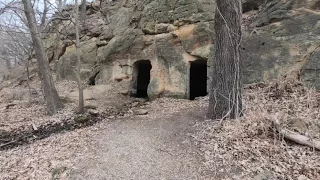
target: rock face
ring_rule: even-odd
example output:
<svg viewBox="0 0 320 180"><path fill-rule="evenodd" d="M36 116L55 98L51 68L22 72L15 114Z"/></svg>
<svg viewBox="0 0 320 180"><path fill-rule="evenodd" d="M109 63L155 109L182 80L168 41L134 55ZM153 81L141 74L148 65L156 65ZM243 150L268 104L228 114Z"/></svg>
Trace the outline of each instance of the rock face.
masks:
<svg viewBox="0 0 320 180"><path fill-rule="evenodd" d="M208 61L207 66L212 64L214 37L213 27L214 23L215 5L213 0L101 0L87 5L87 19L81 28L82 76L90 85L101 84L107 84L112 81L127 81L129 92L133 94L137 93L139 64L141 60L150 61L151 67L149 84L147 90L149 97L169 96L188 97L189 91L190 63L199 60ZM314 46L319 44L320 22L320 2L313 0L296 0L292 1L286 0L245 0L244 4L243 27L244 36L241 48L244 59L244 83L250 83L264 81L279 77L290 71L298 69L300 77L308 84L320 87L320 63L318 59L320 55L317 50L306 63L298 61ZM46 42L47 50L50 58L56 65L56 71L60 79L70 79L74 77L73 72L76 60L74 42L75 36L73 23L69 20L61 20L66 18L54 18L50 31L59 31L61 35L51 35ZM72 18L73 7L68 7L63 11L62 16Z"/></svg>
<svg viewBox="0 0 320 180"><path fill-rule="evenodd" d="M296 73L306 85L315 86L318 90L320 87L320 49L318 49L311 55L310 59L303 59L303 57L309 54L314 50L316 46L320 45L320 0L284 0L262 1L247 0L244 4L245 12L243 16L244 20L244 40L242 45L244 60L244 82L249 83L269 80L292 73Z"/></svg>

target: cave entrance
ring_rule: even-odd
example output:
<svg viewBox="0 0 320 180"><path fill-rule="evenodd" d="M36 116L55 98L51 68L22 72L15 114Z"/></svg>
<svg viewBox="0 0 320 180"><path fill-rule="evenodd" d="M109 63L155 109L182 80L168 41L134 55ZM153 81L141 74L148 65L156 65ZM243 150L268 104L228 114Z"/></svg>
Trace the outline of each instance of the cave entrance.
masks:
<svg viewBox="0 0 320 180"><path fill-rule="evenodd" d="M101 72L99 71L95 73L89 78L89 80L88 85L92 86L96 85L96 79L97 75Z"/></svg>
<svg viewBox="0 0 320 180"><path fill-rule="evenodd" d="M207 61L205 60L198 60L191 62L190 66L189 79L189 98L190 100L194 100L197 97L206 96L207 94Z"/></svg>
<svg viewBox="0 0 320 180"><path fill-rule="evenodd" d="M254 10L259 10L259 5L260 7L261 3L260 1L251 1L243 3L242 7L243 13L244 13Z"/></svg>
<svg viewBox="0 0 320 180"><path fill-rule="evenodd" d="M150 84L150 72L152 68L151 62L148 60L140 60L135 63L133 69L133 77L135 93L133 95L134 97L143 98L148 98L148 91L147 93L149 82Z"/></svg>

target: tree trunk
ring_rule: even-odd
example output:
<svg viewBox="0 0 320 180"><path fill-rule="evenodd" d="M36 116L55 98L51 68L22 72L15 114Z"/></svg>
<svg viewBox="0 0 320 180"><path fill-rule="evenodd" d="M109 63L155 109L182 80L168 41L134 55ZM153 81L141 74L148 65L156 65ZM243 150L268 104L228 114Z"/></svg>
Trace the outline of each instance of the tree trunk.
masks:
<svg viewBox="0 0 320 180"><path fill-rule="evenodd" d="M76 78L78 86L79 94L79 107L78 111L79 113L83 113L84 111L84 106L83 89L80 74L81 66L80 49L80 43L79 20L79 13L78 0L75 0L75 7L76 11L75 20L76 40L76 48L77 64L76 73Z"/></svg>
<svg viewBox="0 0 320 180"><path fill-rule="evenodd" d="M41 22L40 26L42 30L45 28L47 18L47 14L49 9L48 10L47 0L44 0L42 17L41 18Z"/></svg>
<svg viewBox="0 0 320 180"><path fill-rule="evenodd" d="M8 58L8 56L4 58L8 72L11 68L11 60L12 59ZM2 54L6 56L6 53Z"/></svg>
<svg viewBox="0 0 320 180"><path fill-rule="evenodd" d="M36 21L34 11L32 7L31 0L22 0L24 6L24 10L28 23L29 28L31 35L36 56L38 64L38 71L41 81L45 98L47 110L49 115L55 114L59 109L63 107L53 82L53 79L51 73L47 56L44 49L36 23Z"/></svg>
<svg viewBox="0 0 320 180"><path fill-rule="evenodd" d="M63 0L56 0L57 8L59 13L61 13L63 4L62 1Z"/></svg>
<svg viewBox="0 0 320 180"><path fill-rule="evenodd" d="M31 102L32 95L30 83L30 76L29 67L30 61L32 58L30 55L27 60L26 66L27 78L27 84L29 95L28 103L29 102Z"/></svg>
<svg viewBox="0 0 320 180"><path fill-rule="evenodd" d="M217 7L215 15L215 52L212 69L210 90L209 95L209 101L208 118L213 119L222 119L229 118L233 119L239 117L242 113L242 76L240 52L241 32L241 14L242 10L241 5L241 0L217 0Z"/></svg>
<svg viewBox="0 0 320 180"><path fill-rule="evenodd" d="M84 26L85 26L86 14L86 2L88 1L84 0L81 0L80 13L81 18L80 18Z"/></svg>

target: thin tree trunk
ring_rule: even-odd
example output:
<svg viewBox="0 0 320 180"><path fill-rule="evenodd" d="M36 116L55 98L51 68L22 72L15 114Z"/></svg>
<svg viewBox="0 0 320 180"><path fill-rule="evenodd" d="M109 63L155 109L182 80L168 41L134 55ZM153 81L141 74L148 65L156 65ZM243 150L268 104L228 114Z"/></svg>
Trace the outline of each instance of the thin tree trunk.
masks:
<svg viewBox="0 0 320 180"><path fill-rule="evenodd" d="M44 0L44 7L41 20L41 25L40 26L43 30L44 28L46 23L48 10L47 0Z"/></svg>
<svg viewBox="0 0 320 180"><path fill-rule="evenodd" d="M49 115L55 114L59 109L63 107L53 82L53 79L51 73L47 56L44 49L36 23L36 21L34 11L32 7L31 0L22 0L24 6L24 10L28 23L33 43L36 56L38 63L38 71L41 81L45 98L47 110Z"/></svg>
<svg viewBox="0 0 320 180"><path fill-rule="evenodd" d="M81 0L81 3L80 10L81 8L80 13L81 21L85 27L86 13L86 2L88 1L84 0Z"/></svg>
<svg viewBox="0 0 320 180"><path fill-rule="evenodd" d="M58 12L61 13L63 4L62 1L63 0L56 0Z"/></svg>
<svg viewBox="0 0 320 180"><path fill-rule="evenodd" d="M215 53L212 70L211 79L211 84L209 98L208 118L213 119L222 119L229 118L233 119L239 117L242 113L242 76L240 52L241 32L241 0L217 0L217 7L215 15Z"/></svg>
<svg viewBox="0 0 320 180"><path fill-rule="evenodd" d="M29 56L27 60L26 68L27 74L27 85L29 93L29 97L28 102L31 102L31 97L32 95L30 83L30 76L29 67L29 63L31 59L31 56Z"/></svg>
<svg viewBox="0 0 320 180"><path fill-rule="evenodd" d="M75 7L76 11L75 20L76 38L76 48L77 64L76 73L76 78L78 86L79 94L79 107L78 111L79 113L83 113L84 111L84 106L83 89L80 75L81 67L80 49L80 40L79 35L80 37L79 26L79 13L78 0L75 0Z"/></svg>
<svg viewBox="0 0 320 180"><path fill-rule="evenodd" d="M7 57L3 58L5 59L5 63L6 63L7 70L10 70L11 68L11 60Z"/></svg>

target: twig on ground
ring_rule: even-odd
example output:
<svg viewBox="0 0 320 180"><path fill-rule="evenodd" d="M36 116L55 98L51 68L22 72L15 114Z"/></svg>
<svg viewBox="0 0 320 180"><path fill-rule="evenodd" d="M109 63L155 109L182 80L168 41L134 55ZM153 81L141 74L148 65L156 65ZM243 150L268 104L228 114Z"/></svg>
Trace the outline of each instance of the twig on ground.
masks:
<svg viewBox="0 0 320 180"><path fill-rule="evenodd" d="M0 145L0 149L3 148L4 148L9 145L13 144L21 139L16 139L14 140L4 144Z"/></svg>
<svg viewBox="0 0 320 180"><path fill-rule="evenodd" d="M10 107L18 105L15 103L11 103L6 105L5 109L9 109Z"/></svg>

